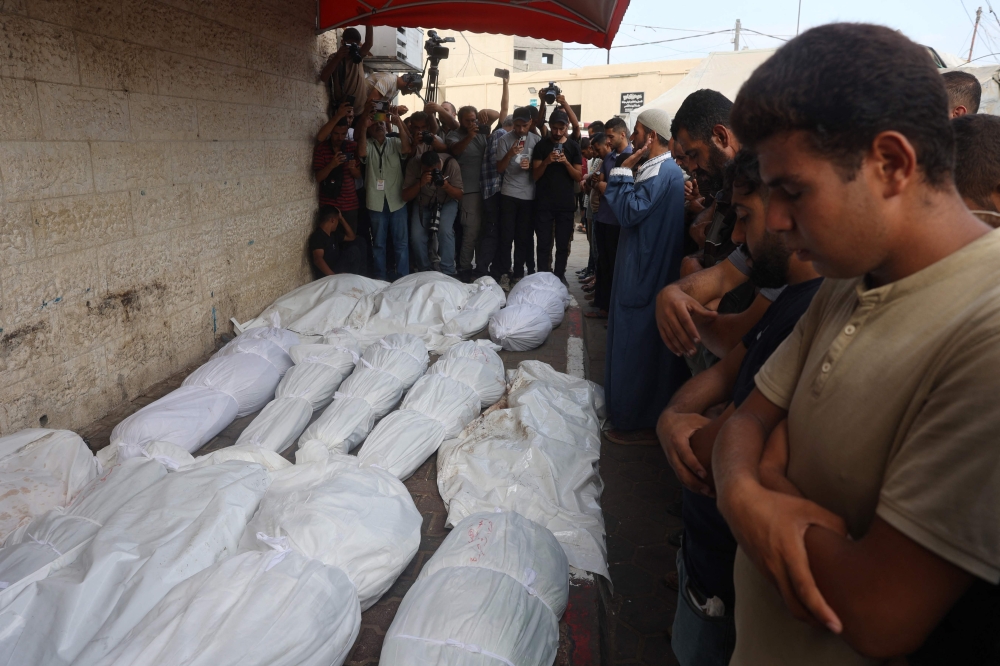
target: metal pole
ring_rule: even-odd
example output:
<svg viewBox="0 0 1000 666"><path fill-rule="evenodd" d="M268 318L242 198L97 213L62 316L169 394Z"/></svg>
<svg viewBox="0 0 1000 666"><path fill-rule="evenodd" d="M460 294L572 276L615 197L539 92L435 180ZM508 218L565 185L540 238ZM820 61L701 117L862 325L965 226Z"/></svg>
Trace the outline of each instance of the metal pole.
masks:
<svg viewBox="0 0 1000 666"><path fill-rule="evenodd" d="M796 36L798 36L800 31L801 12L802 4L802 0L799 0L798 5L798 11L796 31Z"/></svg>
<svg viewBox="0 0 1000 666"><path fill-rule="evenodd" d="M607 48L606 55L607 55L606 64L610 64L610 47Z"/></svg>
<svg viewBox="0 0 1000 666"><path fill-rule="evenodd" d="M741 20L737 18L735 26L734 51L738 52L740 49Z"/></svg>
<svg viewBox="0 0 1000 666"><path fill-rule="evenodd" d="M967 59L967 63L971 61L978 27L980 23L982 11L982 7L978 7L976 15L976 19L970 47L969 55Z"/></svg>

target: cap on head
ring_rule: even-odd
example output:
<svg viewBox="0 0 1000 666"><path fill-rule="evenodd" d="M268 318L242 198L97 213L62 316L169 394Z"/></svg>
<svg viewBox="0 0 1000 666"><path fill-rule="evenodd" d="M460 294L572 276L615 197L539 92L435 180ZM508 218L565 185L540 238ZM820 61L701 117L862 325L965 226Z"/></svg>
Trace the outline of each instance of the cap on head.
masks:
<svg viewBox="0 0 1000 666"><path fill-rule="evenodd" d="M569 120L568 116L565 111L558 109L553 111L549 118L549 124L559 122L568 124Z"/></svg>
<svg viewBox="0 0 1000 666"><path fill-rule="evenodd" d="M532 115L531 111L529 107L520 107L514 110L513 119L516 121L520 120L523 121L532 121Z"/></svg>
<svg viewBox="0 0 1000 666"><path fill-rule="evenodd" d="M670 132L671 120L669 112L664 109L654 108L650 108L641 112L637 118L637 122L641 124L648 129L654 131L665 140L670 137Z"/></svg>

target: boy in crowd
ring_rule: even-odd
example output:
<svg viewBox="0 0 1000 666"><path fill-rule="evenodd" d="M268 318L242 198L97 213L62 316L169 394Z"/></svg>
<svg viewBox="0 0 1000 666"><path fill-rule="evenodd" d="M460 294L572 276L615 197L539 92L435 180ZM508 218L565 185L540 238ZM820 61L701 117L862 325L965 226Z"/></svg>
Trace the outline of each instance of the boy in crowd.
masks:
<svg viewBox="0 0 1000 666"><path fill-rule="evenodd" d="M308 239L308 245L310 264L314 279L317 279L344 271L340 267L341 260L340 247L342 243L354 241L355 235L351 228L346 222L341 213L335 206L321 205L317 211L316 222L316 227Z"/></svg>
<svg viewBox="0 0 1000 666"><path fill-rule="evenodd" d="M1000 580L1000 450L996 438L1000 417L992 402L1000 388L1000 236L968 211L954 185L955 147L945 86L926 49L887 27L832 23L809 31L787 43L752 74L739 93L732 112L733 128L743 144L758 153L761 176L769 190L767 228L782 235L788 248L827 278L797 326L756 375L754 389L722 427L710 460L720 509L739 544L734 573L737 637L731 664L861 665L906 656L909 663L986 663L997 651L997 584Z"/></svg>

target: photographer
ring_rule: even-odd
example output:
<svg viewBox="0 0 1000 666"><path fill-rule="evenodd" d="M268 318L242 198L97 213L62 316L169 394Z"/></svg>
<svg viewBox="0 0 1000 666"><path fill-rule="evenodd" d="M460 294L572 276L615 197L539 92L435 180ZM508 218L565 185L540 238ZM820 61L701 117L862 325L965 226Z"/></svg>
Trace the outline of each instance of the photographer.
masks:
<svg viewBox="0 0 1000 666"><path fill-rule="evenodd" d="M407 165L401 198L407 202L416 199L416 204L413 208L410 227L410 237L417 271L432 270L429 258L429 242L436 238L440 260L440 271L453 277L456 273L454 224L463 194L462 173L457 161L449 155L426 151L417 159L411 159Z"/></svg>
<svg viewBox="0 0 1000 666"><path fill-rule="evenodd" d="M407 119L413 140L412 157L418 158L425 152L429 150L442 153L449 152L446 144L436 133L436 125L431 114L425 111L419 111L410 115Z"/></svg>
<svg viewBox="0 0 1000 666"><path fill-rule="evenodd" d="M389 112L393 110L390 106L397 94L419 94L423 83L422 74L418 72L399 75L389 72L373 72L367 76L368 93L365 100L372 102L379 102L385 105L385 108L375 108L376 112ZM409 109L404 106L398 106L395 110L400 116L405 114Z"/></svg>
<svg viewBox="0 0 1000 666"><path fill-rule="evenodd" d="M496 147L497 171L502 174L500 224L500 241L491 271L503 287L524 277L526 263L528 275L535 272L533 237L532 208L535 193L535 184L530 173L530 155L541 137L529 131L533 117L531 107L519 107L513 112L513 130L498 139ZM513 268L510 262L512 243L514 247Z"/></svg>
<svg viewBox="0 0 1000 666"><path fill-rule="evenodd" d="M391 232L398 276L406 276L409 272L408 238L406 220L406 205L402 195L403 176L402 157L410 152L410 139L408 131L398 115L393 114L390 119L399 129L399 137L386 137L388 128L385 122L373 123L371 111L374 103L369 103L361 117L358 131L363 140L358 142L358 156L366 165L366 201L372 228L374 277L381 280L386 280L386 235Z"/></svg>
<svg viewBox="0 0 1000 666"><path fill-rule="evenodd" d="M483 211L483 199L481 194L480 179L483 161L491 126L501 115L494 110L477 111L475 107L467 106L459 110L460 129L450 132L446 138L449 151L456 159L461 169L464 191L461 206L460 222L463 232L461 248L459 254L459 268L462 279L471 279L475 249L478 241ZM503 81L504 97L502 104L502 113L507 112L505 108L508 93L506 80Z"/></svg>
<svg viewBox="0 0 1000 666"><path fill-rule="evenodd" d="M440 104L432 102L425 103L424 111L428 114L430 121L430 131L444 140L448 132L459 128L460 124L458 120L454 105L446 101Z"/></svg>
<svg viewBox="0 0 1000 666"><path fill-rule="evenodd" d="M331 99L331 111L339 106L345 99L350 101L355 108L355 113L359 113L363 107L367 91L367 86L363 64L364 58L371 53L374 31L368 27L363 44L359 31L354 28L348 28L343 31L341 47L330 56L318 79L329 85L329 92Z"/></svg>
<svg viewBox="0 0 1000 666"><path fill-rule="evenodd" d="M547 136L539 141L532 151L532 177L537 185L534 208L534 229L537 239L537 269L546 272L552 270L552 243L554 234L556 245L556 258L553 273L565 282L565 272L573 231L573 222L576 205L575 196L575 186L581 179L582 154L578 144L566 136L569 119L562 109L556 109L549 120L550 131Z"/></svg>
<svg viewBox="0 0 1000 666"><path fill-rule="evenodd" d="M572 129L568 136L578 143L582 137L578 119L559 88L554 82L550 82L549 87L539 90L540 102L535 123L543 136L547 135L546 122L546 106L558 103L559 108L566 114Z"/></svg>

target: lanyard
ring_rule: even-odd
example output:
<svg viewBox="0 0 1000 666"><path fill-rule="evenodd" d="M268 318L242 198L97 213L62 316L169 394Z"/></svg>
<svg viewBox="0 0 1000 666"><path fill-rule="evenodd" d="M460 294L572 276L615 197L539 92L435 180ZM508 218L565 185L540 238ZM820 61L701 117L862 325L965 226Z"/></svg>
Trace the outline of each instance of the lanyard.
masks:
<svg viewBox="0 0 1000 666"><path fill-rule="evenodd" d="M375 151L376 151L379 157L379 175L384 177L383 159L386 145L388 140L383 144L381 148L379 146L377 142L374 142Z"/></svg>

